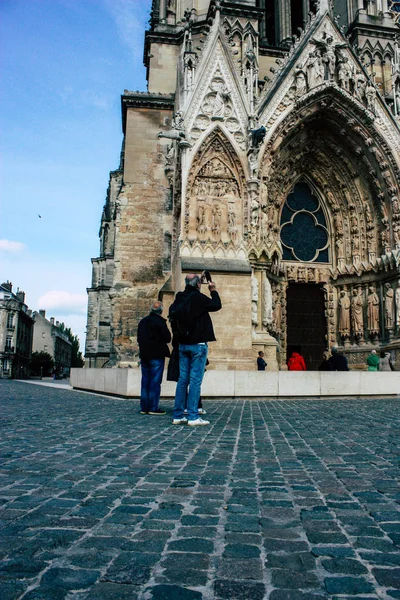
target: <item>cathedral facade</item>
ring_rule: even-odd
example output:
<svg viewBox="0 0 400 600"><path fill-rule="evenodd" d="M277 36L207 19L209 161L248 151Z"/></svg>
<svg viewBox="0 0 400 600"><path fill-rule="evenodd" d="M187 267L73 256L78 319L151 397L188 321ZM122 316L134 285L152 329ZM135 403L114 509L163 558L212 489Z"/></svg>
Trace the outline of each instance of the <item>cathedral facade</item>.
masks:
<svg viewBox="0 0 400 600"><path fill-rule="evenodd" d="M363 368L370 349L390 351L400 368L400 30L398 24L400 3L390 0L153 0L150 29L146 32L144 54L148 83L147 93L125 91L122 97L123 146L119 168L111 173L100 229L100 256L92 260L93 274L89 295L86 358L86 367L137 365L137 324L148 312L152 299L162 299L166 312L176 292L182 289L185 274L210 269L224 307L213 318L217 340L210 348L210 368L253 370L258 350L264 350L270 369L283 369L292 350L301 351L310 369L317 369L325 349L339 345L353 368Z"/></svg>

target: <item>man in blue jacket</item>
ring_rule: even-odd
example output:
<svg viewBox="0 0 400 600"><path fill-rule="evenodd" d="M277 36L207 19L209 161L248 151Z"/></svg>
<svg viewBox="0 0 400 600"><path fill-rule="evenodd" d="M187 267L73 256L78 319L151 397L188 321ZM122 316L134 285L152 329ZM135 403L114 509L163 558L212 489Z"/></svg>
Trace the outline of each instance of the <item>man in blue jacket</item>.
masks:
<svg viewBox="0 0 400 600"><path fill-rule="evenodd" d="M222 307L221 301L214 282L210 280L208 287L211 298L201 293L202 276L190 274L185 277L185 291L178 293L170 310L171 315L175 304L187 300L189 304L189 308L191 325L184 336L178 337L179 345L179 365L180 373L176 389L174 410L172 423L175 425L184 424L191 426L200 426L209 425L209 421L199 418L198 406L201 390L201 386L206 365L208 350L208 342L215 341L213 326L209 313L219 311ZM184 418L185 401L187 396L187 403L188 419Z"/></svg>
<svg viewBox="0 0 400 600"><path fill-rule="evenodd" d="M161 388L161 383L164 369L165 357L170 357L170 352L167 344L171 341L171 334L167 326L166 321L161 315L164 307L160 301L154 301L151 307L149 315L141 320L138 325L137 337L141 362L142 379L141 380L141 414L160 415L164 415L166 412L159 408L159 404Z"/></svg>

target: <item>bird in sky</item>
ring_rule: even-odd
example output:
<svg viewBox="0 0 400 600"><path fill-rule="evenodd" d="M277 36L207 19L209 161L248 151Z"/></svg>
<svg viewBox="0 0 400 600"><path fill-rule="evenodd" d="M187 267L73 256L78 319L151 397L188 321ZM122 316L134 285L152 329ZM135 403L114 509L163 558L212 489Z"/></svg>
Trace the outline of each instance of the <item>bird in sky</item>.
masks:
<svg viewBox="0 0 400 600"><path fill-rule="evenodd" d="M37 217L42 218L40 214L37 215L39 216Z"/></svg>

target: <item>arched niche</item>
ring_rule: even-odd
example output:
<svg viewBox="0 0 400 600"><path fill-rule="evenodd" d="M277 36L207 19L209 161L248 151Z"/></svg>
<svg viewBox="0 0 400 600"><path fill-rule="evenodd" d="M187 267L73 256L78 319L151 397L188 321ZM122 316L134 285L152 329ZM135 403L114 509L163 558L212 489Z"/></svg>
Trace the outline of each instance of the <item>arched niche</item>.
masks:
<svg viewBox="0 0 400 600"><path fill-rule="evenodd" d="M323 198L332 232L332 261L334 266L349 264L361 269L363 264L370 264L380 255L388 251L393 243L393 233L390 229L391 216L396 220L396 204L390 197L398 192L396 184L397 170L396 162L387 144L374 129L366 111L356 106L346 106L342 94L338 97L314 97L297 107L278 125L270 136L262 162L262 192L271 218L278 224L280 211L290 189L301 177L313 183Z"/></svg>
<svg viewBox="0 0 400 600"><path fill-rule="evenodd" d="M191 166L186 189L183 229L183 239L192 246L210 245L214 246L221 245L238 247L242 241L244 228L244 215L247 208L244 191L244 172L240 161L232 145L220 128L216 128L203 142L194 158Z"/></svg>

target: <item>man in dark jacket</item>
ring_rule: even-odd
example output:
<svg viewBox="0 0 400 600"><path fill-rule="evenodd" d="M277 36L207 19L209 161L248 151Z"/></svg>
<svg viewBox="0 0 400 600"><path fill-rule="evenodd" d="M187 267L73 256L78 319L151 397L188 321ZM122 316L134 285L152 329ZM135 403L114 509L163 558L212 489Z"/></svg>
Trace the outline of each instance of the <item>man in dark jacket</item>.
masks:
<svg viewBox="0 0 400 600"><path fill-rule="evenodd" d="M330 371L349 371L348 362L346 357L341 353L340 354L337 347L332 347L331 352L331 356L328 361L328 366Z"/></svg>
<svg viewBox="0 0 400 600"><path fill-rule="evenodd" d="M142 379L141 380L141 414L164 415L166 412L159 408L159 404L162 378L164 368L165 358L170 356L169 348L167 344L171 341L171 335L165 320L161 315L163 310L163 306L161 302L155 301L152 305L149 315L140 321L138 326L137 337L141 362Z"/></svg>
<svg viewBox="0 0 400 600"><path fill-rule="evenodd" d="M179 292L170 310L170 315L173 310L174 304L180 302L183 294L188 300L191 325L185 336L179 339L179 378L176 389L173 419L173 424L187 424L191 426L198 426L209 425L209 422L199 417L198 406L201 390L201 384L203 379L208 353L208 342L216 340L212 323L209 313L218 311L222 308L221 301L214 282L210 281L208 287L211 297L201 294L202 277L194 274L185 276L185 292ZM186 396L187 402L188 420L184 416Z"/></svg>

